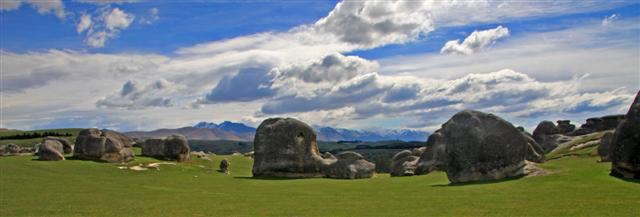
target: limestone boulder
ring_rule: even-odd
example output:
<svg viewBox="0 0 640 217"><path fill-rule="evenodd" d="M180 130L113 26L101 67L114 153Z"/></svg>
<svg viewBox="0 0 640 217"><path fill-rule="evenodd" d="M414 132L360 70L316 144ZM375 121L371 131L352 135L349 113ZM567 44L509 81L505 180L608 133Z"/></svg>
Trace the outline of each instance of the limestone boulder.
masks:
<svg viewBox="0 0 640 217"><path fill-rule="evenodd" d="M335 160L322 158L318 150L316 140L316 134L310 126L302 122L292 118L271 118L262 122L257 129L254 141L254 162L252 172L255 177L269 176L276 177L320 177L324 176L323 169L335 162Z"/></svg>
<svg viewBox="0 0 640 217"><path fill-rule="evenodd" d="M353 179L370 178L374 175L375 169L375 164L370 162L366 161L363 156L358 153L350 151L346 151L336 155L337 161L331 164L324 169L325 177L334 178L349 179Z"/></svg>
<svg viewBox="0 0 640 217"><path fill-rule="evenodd" d="M574 131L576 127L575 125L570 123L570 120L558 120L557 122L556 120L557 126L561 134L565 134L565 135Z"/></svg>
<svg viewBox="0 0 640 217"><path fill-rule="evenodd" d="M533 138L537 141L539 140L541 136L546 135L558 134L561 132L560 131L557 126L550 121L541 121L537 126L533 132Z"/></svg>
<svg viewBox="0 0 640 217"><path fill-rule="evenodd" d="M527 143L527 153L525 159L528 161L538 163L543 163L545 160L545 153L543 148L535 141L531 135L525 132L523 134Z"/></svg>
<svg viewBox="0 0 640 217"><path fill-rule="evenodd" d="M63 146L63 153L65 154L69 154L73 153L73 151L74 145L70 142L67 139L58 137L48 136L43 139L42 143L47 140L54 140L60 142Z"/></svg>
<svg viewBox="0 0 640 217"><path fill-rule="evenodd" d="M600 162L610 162L611 160L610 156L612 143L613 136L614 134L610 132L607 132L601 137L599 146L598 147L598 154L601 158Z"/></svg>
<svg viewBox="0 0 640 217"><path fill-rule="evenodd" d="M626 115L626 119L619 124L616 129L613 136L610 156L612 164L611 175L618 177L629 179L640 179L640 90L636 96Z"/></svg>
<svg viewBox="0 0 640 217"><path fill-rule="evenodd" d="M422 175L427 174L433 171L444 171L446 163L446 159L447 155L445 149L445 145L444 141L443 136L440 130L436 130L433 134L429 136L426 145L426 150L421 153L419 160L416 166L415 175Z"/></svg>
<svg viewBox="0 0 640 217"><path fill-rule="evenodd" d="M230 162L225 159L224 159L220 162L219 167L219 172L225 173L229 173L230 165L231 165Z"/></svg>
<svg viewBox="0 0 640 217"><path fill-rule="evenodd" d="M121 136L113 133L115 131L103 131L93 128L85 129L80 132L76 139L73 156L79 159L100 161L114 163L122 163L131 161L135 158L133 152L124 145L128 140L123 141Z"/></svg>
<svg viewBox="0 0 640 217"><path fill-rule="evenodd" d="M0 146L0 156L12 156L19 155L21 151L21 147L12 143L9 144Z"/></svg>
<svg viewBox="0 0 640 217"><path fill-rule="evenodd" d="M142 150L141 155L146 156L167 160L174 160L180 162L184 162L190 160L190 148L187 140L185 136L179 135L172 135L162 139L148 139L140 145Z"/></svg>
<svg viewBox="0 0 640 217"><path fill-rule="evenodd" d="M439 133L442 135L441 140L437 143L441 143L445 146L446 160L445 169L448 179L453 183L490 180L497 180L524 175L525 160L527 153L527 142L523 134L510 123L495 115L471 110L466 110L456 114L442 126Z"/></svg>
<svg viewBox="0 0 640 217"><path fill-rule="evenodd" d="M64 146L60 141L53 139L47 139L45 138L39 147L38 153L37 154L38 156L38 160L49 161L58 161L63 160L65 159L63 154L64 152Z"/></svg>
<svg viewBox="0 0 640 217"><path fill-rule="evenodd" d="M419 154L417 157L411 150L403 150L394 155L391 161L390 174L392 176L410 176L414 175L417 164L419 159Z"/></svg>

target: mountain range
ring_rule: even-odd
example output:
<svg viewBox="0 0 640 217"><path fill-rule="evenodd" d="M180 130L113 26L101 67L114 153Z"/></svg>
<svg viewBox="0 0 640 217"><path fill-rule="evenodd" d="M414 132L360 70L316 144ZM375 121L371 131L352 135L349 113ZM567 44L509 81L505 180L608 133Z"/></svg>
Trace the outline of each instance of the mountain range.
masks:
<svg viewBox="0 0 640 217"><path fill-rule="evenodd" d="M191 140L224 140L247 141L253 141L256 129L241 123L227 121L218 124L211 122L200 122L193 126L174 129L161 129L150 131L134 131L124 133L129 136L139 138L160 138L175 134L181 134ZM313 126L319 141L372 141L391 140L414 141L425 141L430 134L424 131L401 129L359 130L340 128L336 128L324 126Z"/></svg>

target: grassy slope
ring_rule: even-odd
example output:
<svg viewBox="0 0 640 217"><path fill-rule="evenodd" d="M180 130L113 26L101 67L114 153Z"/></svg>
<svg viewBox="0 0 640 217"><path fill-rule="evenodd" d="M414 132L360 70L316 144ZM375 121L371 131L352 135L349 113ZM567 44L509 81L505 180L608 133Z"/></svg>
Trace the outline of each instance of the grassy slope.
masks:
<svg viewBox="0 0 640 217"><path fill-rule="evenodd" d="M551 152L546 155L547 159L551 160L568 156L599 156L597 150L599 146L589 147L585 148L576 150L570 150L573 146L595 140L598 141L608 132L612 132L615 130L609 130L607 131L598 132L585 135L579 136L568 142L561 144L555 149Z"/></svg>
<svg viewBox="0 0 640 217"><path fill-rule="evenodd" d="M29 156L0 158L0 216L230 216L283 216L300 215L323 216L331 215L350 216L460 216L527 216L636 216L640 211L640 184L621 180L608 176L609 164L595 164L596 158L586 157L568 157L544 163L543 167L551 171L552 175L497 182L450 186L444 173L435 173L423 176L391 178L385 173L371 179L355 180L315 179L251 179L251 160L241 156L215 156L211 162L195 159L190 163L175 166L163 165L160 171L138 171L118 170L115 165L88 161L70 160L58 162L44 162L32 160ZM213 171L222 158L231 159L232 175L226 175ZM157 161L149 158L138 157L133 164Z"/></svg>
<svg viewBox="0 0 640 217"><path fill-rule="evenodd" d="M36 132L40 133L49 132L56 132L62 134L69 133L75 135L71 137L62 137L67 139L72 142L74 141L77 134L83 129L77 128L66 128L64 129L49 129L39 130L21 131L17 131L11 130L13 131L0 132L0 136L6 136L27 133L31 133ZM41 142L42 138L35 138L33 139L11 140L0 140L0 145L3 145L12 143L20 146L31 147L36 144Z"/></svg>

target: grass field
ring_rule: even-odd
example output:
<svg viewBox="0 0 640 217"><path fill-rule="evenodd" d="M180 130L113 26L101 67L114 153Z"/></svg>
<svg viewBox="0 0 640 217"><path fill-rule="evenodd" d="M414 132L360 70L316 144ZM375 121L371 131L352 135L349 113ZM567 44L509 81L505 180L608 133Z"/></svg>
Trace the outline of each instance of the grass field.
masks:
<svg viewBox="0 0 640 217"><path fill-rule="evenodd" d="M552 174L545 176L524 178L512 180L462 185L449 185L445 173L435 173L423 176L390 178L388 174L379 174L372 179L352 180L343 180L316 178L312 179L255 179L251 177L251 159L241 156L214 156L210 162L195 158L189 163L174 165L162 165L161 170L135 171L117 169L119 165L77 160L50 162L36 161L32 156L0 157L0 216L453 216L637 216L640 212L640 184L608 176L609 164L599 163L592 157L567 157L541 164ZM227 158L232 162L230 176L214 171L222 158ZM158 161L150 158L137 157L130 165Z"/></svg>

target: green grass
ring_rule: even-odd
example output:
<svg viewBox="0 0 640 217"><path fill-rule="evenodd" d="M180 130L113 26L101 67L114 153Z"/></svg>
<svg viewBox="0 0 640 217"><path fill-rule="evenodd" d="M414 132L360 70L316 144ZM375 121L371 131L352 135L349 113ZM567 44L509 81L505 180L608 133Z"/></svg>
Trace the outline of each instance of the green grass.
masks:
<svg viewBox="0 0 640 217"><path fill-rule="evenodd" d="M62 134L70 133L75 136L67 137L62 137L74 143L75 138L82 129L78 128L65 128L63 129L53 129L33 130L25 131L15 130L0 132L0 136L7 136L20 134L27 133L32 133L36 132L40 133L49 132L54 132ZM20 146L27 147L31 147L36 144L41 142L43 138L35 138L31 139L11 140L0 140L0 145L4 145L12 143Z"/></svg>
<svg viewBox="0 0 640 217"><path fill-rule="evenodd" d="M596 163L596 157L567 157L545 163L541 166L550 171L551 175L496 182L490 182L461 185L450 185L444 173L434 173L422 176L390 178L388 174L379 174L372 179L352 180L343 180L316 178L312 179L251 179L251 159L241 156L214 156L210 162L194 158L192 162L176 165L163 165L159 171L133 171L116 169L118 165L89 161L69 160L57 162L35 161L32 156L0 157L0 216L637 216L640 211L640 184L614 178L608 175L610 164ZM231 174L227 175L216 172L217 165L224 157L231 161ZM158 161L147 157L138 157L130 165Z"/></svg>

